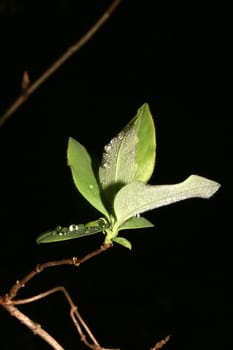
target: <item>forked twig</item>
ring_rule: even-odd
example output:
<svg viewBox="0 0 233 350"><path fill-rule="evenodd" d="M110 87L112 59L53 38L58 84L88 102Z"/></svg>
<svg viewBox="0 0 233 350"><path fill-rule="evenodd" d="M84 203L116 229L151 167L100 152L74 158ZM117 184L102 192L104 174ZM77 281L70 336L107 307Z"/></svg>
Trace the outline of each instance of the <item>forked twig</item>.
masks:
<svg viewBox="0 0 233 350"><path fill-rule="evenodd" d="M32 320L15 306L34 302L49 296L57 292L62 292L70 306L70 316L80 336L82 342L88 347L93 350L118 350L120 349L106 348L102 347L98 342L88 326L80 314L77 307L74 303L71 297L67 291L63 286L59 286L31 297L22 299L15 299L20 289L24 287L31 279L47 268L65 265L72 265L77 266L98 255L113 246L111 244L103 244L101 247L81 258L73 257L74 258L63 259L56 261L50 261L36 266L34 270L33 270L20 280L17 280L6 295L0 298L0 303L8 312L31 330L35 334L39 336L55 350L64 350L64 348L59 344L55 338L54 338L37 323ZM171 336L167 336L166 338L157 342L151 350L160 350L169 340Z"/></svg>
<svg viewBox="0 0 233 350"><path fill-rule="evenodd" d="M56 71L75 53L81 49L81 47L85 45L95 34L103 25L110 17L118 6L122 0L114 0L108 8L92 27L87 31L81 39L80 39L73 45L52 64L35 82L30 85L29 82L25 90L23 87L22 92L16 100L12 104L2 115L0 119L0 126L2 126L6 121L38 88L40 86ZM23 76L25 78L25 71Z"/></svg>
<svg viewBox="0 0 233 350"><path fill-rule="evenodd" d="M95 256L108 249L113 245L104 243L101 247L79 259L76 257L54 261L47 262L36 266L36 268L20 280L17 280L8 293L4 297L0 297L0 303L11 315L15 317L26 326L39 336L56 350L64 350L64 348L47 332L38 324L36 323L18 309L15 305L30 303L46 297L56 292L62 292L66 298L70 306L70 316L76 328L80 335L82 341L90 348L94 350L108 350L108 349L101 347L80 314L77 307L72 300L69 294L64 287L60 286L41 293L32 297L23 299L14 299L21 288L25 286L30 280L45 269L51 267L66 265L72 265L77 266ZM87 334L89 341L84 332Z"/></svg>
<svg viewBox="0 0 233 350"><path fill-rule="evenodd" d="M20 305L29 303L34 302L49 296L57 292L62 292L68 302L70 306L70 315L73 322L79 334L82 341L90 348L103 349L98 342L84 320L80 314L77 307L74 303L70 295L67 291L63 286L58 286L47 291L28 298L14 300L13 303L15 305ZM83 331L82 327L86 333L87 333L88 338L93 342L91 343L88 341L86 336Z"/></svg>

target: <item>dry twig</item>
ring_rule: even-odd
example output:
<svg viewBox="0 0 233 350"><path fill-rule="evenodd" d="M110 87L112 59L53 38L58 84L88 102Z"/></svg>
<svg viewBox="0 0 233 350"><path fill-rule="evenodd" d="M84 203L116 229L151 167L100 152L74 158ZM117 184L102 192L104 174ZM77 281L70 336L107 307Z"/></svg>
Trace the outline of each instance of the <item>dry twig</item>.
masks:
<svg viewBox="0 0 233 350"><path fill-rule="evenodd" d="M0 305L8 311L13 316L30 329L35 334L39 336L55 350L64 350L64 348L45 330L41 327L41 325L35 322L17 308L16 305L20 305L34 302L49 296L57 292L62 292L66 299L70 307L70 316L80 336L82 342L88 347L93 350L118 350L120 349L106 348L102 347L98 342L88 326L80 314L77 307L74 303L71 297L67 291L63 286L59 286L31 297L22 299L15 299L21 288L25 287L25 285L37 275L47 268L65 265L70 265L77 266L98 255L113 246L110 244L103 244L100 248L87 254L81 258L76 257L46 262L38 265L30 272L20 280L17 280L6 295L0 298ZM151 350L160 350L169 340L171 336L167 336L166 338L157 342Z"/></svg>
<svg viewBox="0 0 233 350"><path fill-rule="evenodd" d="M38 335L54 349L57 350L64 350L64 348L46 331L38 324L32 320L18 309L15 305L20 305L33 302L46 297L57 292L62 292L70 306L70 316L82 340L90 349L97 350L108 350L108 349L101 347L91 331L81 316L77 308L69 294L63 286L56 287L45 292L40 293L32 297L23 299L14 299L17 295L20 289L24 287L30 280L45 269L47 268L64 265L72 265L77 266L108 249L113 245L104 243L101 247L79 259L76 257L54 261L47 262L39 265L33 270L20 280L17 280L8 293L4 296L0 298L0 305L8 311L12 316L16 317L19 321L32 330L34 334Z"/></svg>
<svg viewBox="0 0 233 350"><path fill-rule="evenodd" d="M2 115L0 119L0 126L2 126L10 117L39 87L54 73L75 53L81 49L95 34L111 16L122 0L114 0L109 7L104 13L82 38L73 45L48 68L35 82L29 85L29 80L27 79L27 85L25 90L24 88L25 82L25 72L23 78L23 91L19 96L12 104ZM26 78L30 78L27 76Z"/></svg>
<svg viewBox="0 0 233 350"><path fill-rule="evenodd" d="M170 335L167 336L163 339L157 342L153 348L150 349L152 350L158 350L162 348L163 346L167 344L167 343L170 339Z"/></svg>

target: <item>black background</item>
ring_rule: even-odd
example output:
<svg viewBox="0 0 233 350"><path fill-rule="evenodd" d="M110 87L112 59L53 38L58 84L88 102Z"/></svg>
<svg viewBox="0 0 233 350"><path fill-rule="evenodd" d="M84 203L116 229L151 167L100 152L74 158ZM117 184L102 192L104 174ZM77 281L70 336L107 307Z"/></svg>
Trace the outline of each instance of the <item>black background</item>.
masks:
<svg viewBox="0 0 233 350"><path fill-rule="evenodd" d="M155 121L157 134L157 162L155 172L150 182L155 184L180 182L192 172L220 182L223 186L211 200L194 199L149 212L145 216L155 224L155 228L124 233L134 246L131 252L118 246L78 268L64 267L44 272L28 285L20 295L25 297L58 285L64 285L70 292L97 338L105 346L117 346L123 349L149 349L158 340L171 333L172 339L165 349L230 349L233 344L232 334L231 229L229 218L232 169L231 163L232 131L231 113L228 108L229 94L228 84L230 72L228 63L230 42L229 12L218 3L214 5L196 1L123 1L112 17L87 45L66 62L0 129L1 192L0 295L6 293L14 281L25 275L38 263L63 257L80 256L98 247L102 241L102 234L79 240L44 246L36 246L35 239L40 233L59 224L84 223L98 217L98 213L88 205L75 189L66 162L67 137L72 136L85 145L95 161L99 161L103 146L135 115L136 111L144 102L148 102ZM0 110L2 114L20 92L20 83L23 71L27 69L33 82L54 60L87 31L111 1L0 1ZM66 349L83 349L68 317L68 308L61 296L55 296L22 308L28 315L51 331L62 343ZM26 349L50 349L46 344L0 308L1 331L0 350L19 348Z"/></svg>

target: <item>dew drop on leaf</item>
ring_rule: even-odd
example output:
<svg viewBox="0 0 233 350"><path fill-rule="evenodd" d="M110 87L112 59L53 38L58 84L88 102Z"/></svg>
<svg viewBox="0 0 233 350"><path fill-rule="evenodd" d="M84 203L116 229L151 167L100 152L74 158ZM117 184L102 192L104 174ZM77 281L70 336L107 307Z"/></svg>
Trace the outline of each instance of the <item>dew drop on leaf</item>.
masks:
<svg viewBox="0 0 233 350"><path fill-rule="evenodd" d="M109 168L109 163L108 162L104 162L102 166L104 167L102 168L106 168L104 169Z"/></svg>
<svg viewBox="0 0 233 350"><path fill-rule="evenodd" d="M122 131L118 133L120 134L117 135L117 137L119 140L123 140L124 136L124 133Z"/></svg>
<svg viewBox="0 0 233 350"><path fill-rule="evenodd" d="M69 226L69 231L72 231L70 232L74 231L78 231L79 227L78 229L78 225L74 224L73 224Z"/></svg>
<svg viewBox="0 0 233 350"><path fill-rule="evenodd" d="M104 148L105 152L109 152L112 148L112 145L110 144L108 144L104 146Z"/></svg>

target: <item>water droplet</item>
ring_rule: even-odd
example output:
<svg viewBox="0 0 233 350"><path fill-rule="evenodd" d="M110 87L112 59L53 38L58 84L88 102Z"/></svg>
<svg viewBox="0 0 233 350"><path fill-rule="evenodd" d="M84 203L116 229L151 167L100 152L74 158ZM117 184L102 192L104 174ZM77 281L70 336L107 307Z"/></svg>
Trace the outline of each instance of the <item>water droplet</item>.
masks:
<svg viewBox="0 0 233 350"><path fill-rule="evenodd" d="M91 229L90 228L86 228L85 231L85 233L90 233L91 231Z"/></svg>
<svg viewBox="0 0 233 350"><path fill-rule="evenodd" d="M102 165L102 167L106 169L110 167L108 166L110 166L108 162L105 161Z"/></svg>
<svg viewBox="0 0 233 350"><path fill-rule="evenodd" d="M63 236L64 233L61 231L57 234L60 236Z"/></svg>
<svg viewBox="0 0 233 350"><path fill-rule="evenodd" d="M79 227L78 229L78 225L74 224L73 224L69 226L69 231L72 231L70 232L74 231L78 231Z"/></svg>
<svg viewBox="0 0 233 350"><path fill-rule="evenodd" d="M118 139L121 140L124 138L124 133L122 131L120 132L119 133L117 136Z"/></svg>
<svg viewBox="0 0 233 350"><path fill-rule="evenodd" d="M89 186L90 189L93 189L94 187L91 183Z"/></svg>
<svg viewBox="0 0 233 350"><path fill-rule="evenodd" d="M62 229L62 227L61 226L57 226L53 232L52 230L52 235L54 236L58 234L59 234L59 233Z"/></svg>
<svg viewBox="0 0 233 350"><path fill-rule="evenodd" d="M110 143L108 144L104 147L104 149L107 153L108 152L112 149L112 145Z"/></svg>

